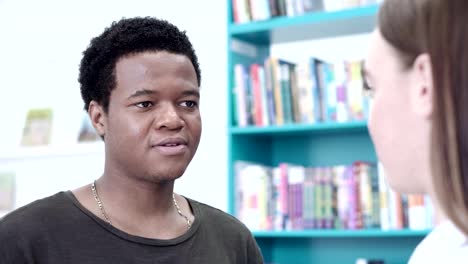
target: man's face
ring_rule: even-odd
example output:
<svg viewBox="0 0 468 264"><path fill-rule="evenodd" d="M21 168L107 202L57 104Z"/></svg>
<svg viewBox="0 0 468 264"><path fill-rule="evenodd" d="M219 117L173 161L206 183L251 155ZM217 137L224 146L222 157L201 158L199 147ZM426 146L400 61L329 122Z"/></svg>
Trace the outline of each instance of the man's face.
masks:
<svg viewBox="0 0 468 264"><path fill-rule="evenodd" d="M193 157L199 144L201 133L201 119L199 109L199 89L195 70L190 60L186 56L162 52L146 52L129 55L121 58L117 61L115 70L116 86L111 93L108 113L104 115L105 124L106 166L118 170L117 173L155 182L164 182L174 180L182 175Z"/></svg>

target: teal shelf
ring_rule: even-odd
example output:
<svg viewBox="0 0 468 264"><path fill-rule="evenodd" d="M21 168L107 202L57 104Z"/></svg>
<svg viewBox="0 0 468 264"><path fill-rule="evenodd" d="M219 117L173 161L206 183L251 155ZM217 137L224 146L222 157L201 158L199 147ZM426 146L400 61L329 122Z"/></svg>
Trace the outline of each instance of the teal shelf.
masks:
<svg viewBox="0 0 468 264"><path fill-rule="evenodd" d="M330 12L314 12L294 17L278 17L267 20L240 24L230 23L228 29L230 35L234 38L257 44L263 45L321 38L333 36L339 36L363 33L372 31L376 24L376 16L379 6L374 4L372 5L342 10Z"/></svg>
<svg viewBox="0 0 468 264"><path fill-rule="evenodd" d="M233 135L248 135L271 134L289 134L312 133L331 133L336 132L340 133L353 132L365 132L367 129L367 121L355 121L357 122L335 123L323 123L301 124L291 124L279 126L269 126L261 127L257 126L239 127L231 127L228 131Z"/></svg>
<svg viewBox="0 0 468 264"><path fill-rule="evenodd" d="M355 238L362 237L360 238L375 237L423 237L427 235L431 230L410 230L406 229L400 230L390 230L386 231L379 229L367 229L365 230L315 230L293 231L257 231L252 234L257 238L347 238L345 237Z"/></svg>

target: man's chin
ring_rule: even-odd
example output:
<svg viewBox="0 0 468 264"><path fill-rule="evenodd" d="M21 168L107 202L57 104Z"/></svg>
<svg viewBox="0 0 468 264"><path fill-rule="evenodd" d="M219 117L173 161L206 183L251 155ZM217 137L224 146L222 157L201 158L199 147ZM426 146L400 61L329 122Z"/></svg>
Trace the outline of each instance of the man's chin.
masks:
<svg viewBox="0 0 468 264"><path fill-rule="evenodd" d="M146 179L149 181L158 184L170 183L183 176L186 167L178 169L171 168L171 170L159 171L161 170L155 171Z"/></svg>

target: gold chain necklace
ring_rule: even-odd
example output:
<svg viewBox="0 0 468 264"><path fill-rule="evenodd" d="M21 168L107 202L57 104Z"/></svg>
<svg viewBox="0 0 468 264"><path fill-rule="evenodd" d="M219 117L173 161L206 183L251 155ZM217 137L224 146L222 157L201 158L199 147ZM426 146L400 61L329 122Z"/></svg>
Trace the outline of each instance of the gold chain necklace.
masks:
<svg viewBox="0 0 468 264"><path fill-rule="evenodd" d="M111 221L106 212L97 191L96 186L96 181L94 181L91 185L92 192L95 200L96 201L102 215L106 221L107 222L111 225L112 225ZM173 202L173 203L179 215L185 219L188 227L188 229L190 229L192 224L190 220L186 215L181 212L180 208L177 203L174 193L172 194Z"/></svg>

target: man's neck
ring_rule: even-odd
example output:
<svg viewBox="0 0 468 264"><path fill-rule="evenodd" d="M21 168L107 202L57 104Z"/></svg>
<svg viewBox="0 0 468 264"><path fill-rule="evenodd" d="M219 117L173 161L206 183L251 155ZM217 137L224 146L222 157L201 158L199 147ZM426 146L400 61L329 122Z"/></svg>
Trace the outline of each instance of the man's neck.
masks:
<svg viewBox="0 0 468 264"><path fill-rule="evenodd" d="M107 200L106 210L118 212L120 211L138 218L148 218L161 217L174 211L174 206L172 196L173 192L174 182L155 183L147 179L141 179L133 176L121 175L115 172L106 171L102 177L97 182L97 186L101 200Z"/></svg>
<svg viewBox="0 0 468 264"><path fill-rule="evenodd" d="M106 214L113 226L127 233L134 235L148 238L169 239L179 236L186 232L188 228L186 222L177 212L173 198L173 182L156 183L146 180L106 170L104 175L96 181L96 189Z"/></svg>

